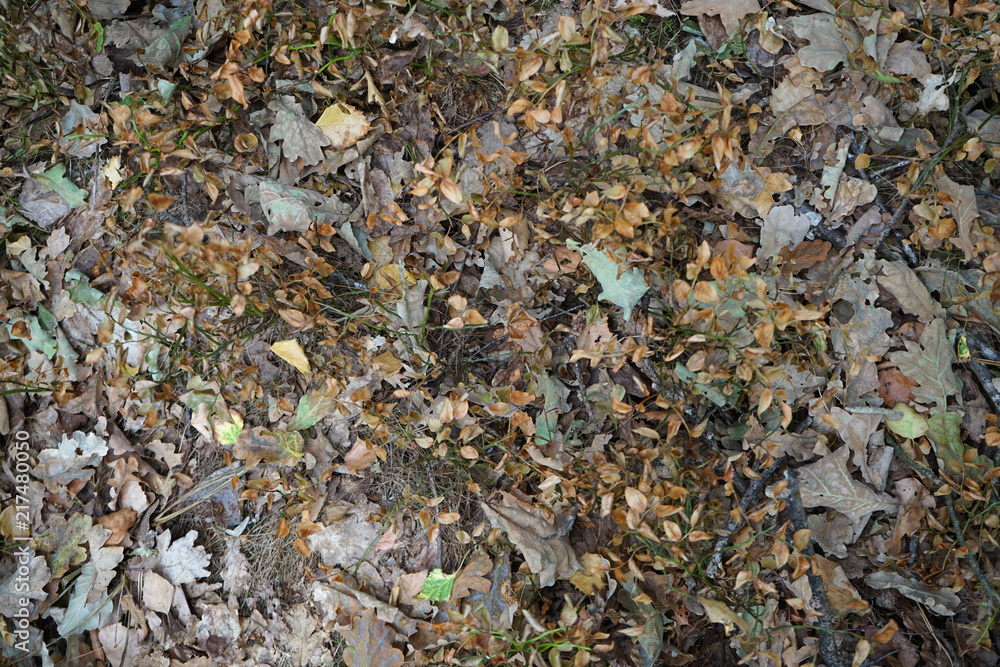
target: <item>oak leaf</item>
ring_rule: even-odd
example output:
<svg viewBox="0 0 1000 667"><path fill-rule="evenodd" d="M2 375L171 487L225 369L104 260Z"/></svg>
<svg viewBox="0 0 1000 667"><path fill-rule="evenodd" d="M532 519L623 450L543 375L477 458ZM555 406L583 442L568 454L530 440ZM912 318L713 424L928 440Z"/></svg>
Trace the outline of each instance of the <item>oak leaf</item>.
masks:
<svg viewBox="0 0 1000 667"><path fill-rule="evenodd" d="M937 412L947 409L947 398L958 391L958 383L951 366L956 356L947 335L947 329L943 319L935 319L925 327L921 335L919 344L909 341L904 341L908 350L891 353L890 359L907 377L919 383L910 389L917 401L926 405L935 404Z"/></svg>
<svg viewBox="0 0 1000 667"><path fill-rule="evenodd" d="M403 653L390 644L395 634L385 623L378 619L374 609L366 609L353 619L352 628L343 630L341 634L347 645L344 650L343 658L348 667L398 667L403 665Z"/></svg>
<svg viewBox="0 0 1000 667"><path fill-rule="evenodd" d="M275 119L270 134L270 141L275 142L282 141L282 152L287 159L293 161L302 158L304 164L308 166L320 163L324 158L322 147L331 144L331 139L324 131L306 117L300 104L292 96L281 96L280 99L272 101L267 107L275 112Z"/></svg>
<svg viewBox="0 0 1000 667"><path fill-rule="evenodd" d="M842 447L835 452L812 464L805 466L798 471L802 501L805 508L826 507L834 509L851 519L857 535L867 521L871 513L878 511L893 512L898 504L888 496L877 493L864 484L856 481L852 478L846 466L851 451L849 447Z"/></svg>

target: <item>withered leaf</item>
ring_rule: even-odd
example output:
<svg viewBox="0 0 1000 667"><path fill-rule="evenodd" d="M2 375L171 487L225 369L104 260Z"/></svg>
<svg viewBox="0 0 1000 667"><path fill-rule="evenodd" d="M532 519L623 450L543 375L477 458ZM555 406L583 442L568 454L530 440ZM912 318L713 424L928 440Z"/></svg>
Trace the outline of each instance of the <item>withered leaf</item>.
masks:
<svg viewBox="0 0 1000 667"><path fill-rule="evenodd" d="M917 401L927 405L936 404L936 410L946 410L948 397L958 392L957 380L952 369L955 353L947 335L947 329L943 319L935 319L926 326L920 338L920 344L904 340L907 350L895 352L890 355L890 360L910 379L919 383L910 389Z"/></svg>
<svg viewBox="0 0 1000 667"><path fill-rule="evenodd" d="M282 152L287 159L293 161L300 159L308 166L320 163L324 158L322 147L330 144L331 140L324 131L306 117L301 105L291 96L282 96L267 106L275 112L275 120L270 133L270 141L275 142L282 141Z"/></svg>
<svg viewBox="0 0 1000 667"><path fill-rule="evenodd" d="M891 292L905 311L918 317L920 321L925 323L943 315L943 308L931 296L927 288L920 280L916 273L902 261L885 261L882 268L885 275L878 277L879 285Z"/></svg>
<svg viewBox="0 0 1000 667"><path fill-rule="evenodd" d="M397 667L403 665L403 653L392 646L393 632L385 623L378 619L374 609L366 609L353 619L351 628L340 631L347 645L343 654L344 662L350 667Z"/></svg>
<svg viewBox="0 0 1000 667"><path fill-rule="evenodd" d="M842 447L835 452L812 464L805 466L798 471L803 505L808 508L817 507L827 507L835 509L850 518L857 534L872 512L879 511L892 512L898 504L885 494L878 494L862 483L855 481L850 475L846 466L850 451L850 447Z"/></svg>
<svg viewBox="0 0 1000 667"><path fill-rule="evenodd" d="M943 616L953 616L961 601L955 593L948 589L936 590L914 578L904 576L896 572L877 571L865 577L865 583L875 589L895 589L907 597L924 605L934 613Z"/></svg>
<svg viewBox="0 0 1000 667"><path fill-rule="evenodd" d="M539 583L542 588L553 585L557 579L567 579L580 569L576 555L566 539L560 535L553 522L542 517L540 509L529 511L519 506L508 494L504 494L505 506L499 506L495 509L486 503L482 503L482 507L493 526L502 528L510 540L521 552L531 572L539 575Z"/></svg>

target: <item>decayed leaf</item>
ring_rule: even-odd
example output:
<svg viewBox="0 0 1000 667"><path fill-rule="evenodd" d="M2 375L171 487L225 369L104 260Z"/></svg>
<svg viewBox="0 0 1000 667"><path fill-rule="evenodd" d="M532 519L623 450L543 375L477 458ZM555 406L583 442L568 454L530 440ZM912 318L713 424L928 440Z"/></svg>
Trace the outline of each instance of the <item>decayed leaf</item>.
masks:
<svg viewBox="0 0 1000 667"><path fill-rule="evenodd" d="M810 227L810 220L805 215L796 215L793 206L774 206L763 218L760 245L758 258L762 260L770 259L779 253L782 249L794 247L803 242Z"/></svg>
<svg viewBox="0 0 1000 667"><path fill-rule="evenodd" d="M268 222L267 234L272 235L282 232L307 232L314 224L323 223L335 226L346 222L351 212L351 207L333 196L325 197L313 191L286 186L276 181L265 180L260 183L259 188L260 203Z"/></svg>
<svg viewBox="0 0 1000 667"><path fill-rule="evenodd" d="M895 589L910 599L926 606L930 611L942 616L953 616L961 601L955 593L947 589L935 590L915 578L905 577L898 573L879 570L865 577L865 583L875 589Z"/></svg>
<svg viewBox="0 0 1000 667"><path fill-rule="evenodd" d="M152 72L160 75L177 62L181 56L183 43L191 32L193 20L191 14L171 23L166 31L146 47L145 51L139 58L140 62Z"/></svg>
<svg viewBox="0 0 1000 667"><path fill-rule="evenodd" d="M797 37L808 40L810 44L799 49L798 56L802 65L824 72L832 70L839 64L847 61L848 56L860 41L860 35L853 25L844 24L838 25L834 16L830 14L812 14L803 16L795 16L788 19ZM845 35L841 28L847 31Z"/></svg>
<svg viewBox="0 0 1000 667"><path fill-rule="evenodd" d="M38 456L38 465L41 476L50 491L56 491L60 485L66 485L78 479L87 479L95 473L93 468L99 464L108 452L107 442L95 434L78 431L69 436L64 434L58 448L43 449Z"/></svg>
<svg viewBox="0 0 1000 667"><path fill-rule="evenodd" d="M494 527L502 528L510 540L521 552L531 572L539 575L539 585L544 588L553 585L557 579L567 579L581 568L572 548L564 537L560 535L553 523L543 518L538 510L531 512L519 506L508 494L504 494L504 501L507 506L501 506L496 509L485 503L481 505L487 517Z"/></svg>
<svg viewBox="0 0 1000 667"><path fill-rule="evenodd" d="M648 289L642 271L634 267L619 275L619 263L614 261L591 243L578 248L584 255L584 262L599 281L603 290L598 298L608 301L623 308L625 320L631 319L632 310Z"/></svg>
<svg viewBox="0 0 1000 667"><path fill-rule="evenodd" d="M919 383L910 390L918 401L926 405L936 404L936 410L941 411L947 409L947 398L958 391L957 379L952 369L952 364L955 360L955 353L947 335L947 328L943 319L935 319L925 327L918 344L911 341L904 341L908 351L898 351L891 354L890 359L907 377Z"/></svg>
<svg viewBox="0 0 1000 667"><path fill-rule="evenodd" d="M331 523L318 532L308 536L306 540L310 548L319 555L323 563L330 567L344 568L354 565L363 559L374 555L373 546L378 539L380 534L379 525L351 516Z"/></svg>
<svg viewBox="0 0 1000 667"><path fill-rule="evenodd" d="M854 480L850 475L846 466L850 451L849 447L842 447L835 452L812 464L805 466L798 471L803 505L808 508L817 507L827 507L835 509L850 518L854 526L856 535L860 532L872 512L879 511L893 512L897 505L889 496L876 493L862 483Z"/></svg>
<svg viewBox="0 0 1000 667"><path fill-rule="evenodd" d="M932 298L926 286L922 283L917 275L904 261L884 261L882 267L885 276L878 276L878 283L892 294L899 302L904 311L917 316L919 320L926 323L937 317L943 316L944 312L940 304Z"/></svg>
<svg viewBox="0 0 1000 667"><path fill-rule="evenodd" d="M315 660L322 651L326 635L318 626L317 620L310 613L307 606L300 603L293 608L288 618L289 633L287 646L295 667L305 667L319 661Z"/></svg>
<svg viewBox="0 0 1000 667"><path fill-rule="evenodd" d="M303 349L297 340L289 339L291 340L279 341L270 346L271 351L304 374L310 373L310 365Z"/></svg>
<svg viewBox="0 0 1000 667"><path fill-rule="evenodd" d="M351 628L340 631L347 645L343 654L344 661L350 667L400 667L403 663L403 653L391 645L395 633L383 622L377 618L376 612L372 609L365 609L353 621Z"/></svg>
<svg viewBox="0 0 1000 667"><path fill-rule="evenodd" d="M866 481L878 488L884 488L884 478L869 466L869 442L881 423L882 415L851 414L835 406L831 411L831 415L835 420L838 433L854 454L852 459L854 464L860 468Z"/></svg>
<svg viewBox="0 0 1000 667"><path fill-rule="evenodd" d="M167 578L175 585L190 584L211 574L206 568L210 565L211 557L203 546L195 546L194 542L198 535L197 531L191 530L182 539L171 542L171 532L169 529L156 537L156 541L159 554L159 568Z"/></svg>
<svg viewBox="0 0 1000 667"><path fill-rule="evenodd" d="M275 112L275 120L270 133L271 142L282 141L282 152L287 159L294 161L301 158L306 166L319 164L324 158L322 147L331 144L330 137L306 117L300 104L292 96L282 96L270 103L267 107Z"/></svg>
<svg viewBox="0 0 1000 667"><path fill-rule="evenodd" d="M954 244L964 252L966 261L971 260L975 255L975 241L973 236L981 235L981 231L974 229L975 221L979 216L974 186L968 185L961 185L952 180L946 175L942 173L935 180L935 185L939 191L949 196L951 201L947 206L955 220L958 230L958 238L953 240Z"/></svg>
<svg viewBox="0 0 1000 667"><path fill-rule="evenodd" d="M719 16L726 31L728 37L732 37L739 29L742 21L747 15L755 14L760 11L760 6L757 0L692 0L681 5L681 14L688 16Z"/></svg>
<svg viewBox="0 0 1000 667"><path fill-rule="evenodd" d="M364 113L345 103L335 103L326 109L316 123L329 139L332 147L336 149L343 149L351 147L366 134L370 128L370 123Z"/></svg>

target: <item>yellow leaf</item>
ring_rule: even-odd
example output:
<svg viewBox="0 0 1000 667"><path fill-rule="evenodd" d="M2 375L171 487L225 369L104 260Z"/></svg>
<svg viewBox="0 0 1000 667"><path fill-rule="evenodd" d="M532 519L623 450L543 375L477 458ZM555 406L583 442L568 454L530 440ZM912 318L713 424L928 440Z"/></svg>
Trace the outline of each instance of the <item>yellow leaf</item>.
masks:
<svg viewBox="0 0 1000 667"><path fill-rule="evenodd" d="M336 103L325 110L316 124L331 141L331 145L336 149L344 149L352 146L367 134L371 126L364 113L345 103Z"/></svg>
<svg viewBox="0 0 1000 667"><path fill-rule="evenodd" d="M275 343L270 347L271 351L304 374L310 373L310 367L304 351L298 341L294 340L285 340Z"/></svg>
<svg viewBox="0 0 1000 667"><path fill-rule="evenodd" d="M749 623L737 614L722 602L698 596L697 599L703 607L711 623L720 623L724 625L727 635L731 633L736 626L742 631L746 633L749 629Z"/></svg>

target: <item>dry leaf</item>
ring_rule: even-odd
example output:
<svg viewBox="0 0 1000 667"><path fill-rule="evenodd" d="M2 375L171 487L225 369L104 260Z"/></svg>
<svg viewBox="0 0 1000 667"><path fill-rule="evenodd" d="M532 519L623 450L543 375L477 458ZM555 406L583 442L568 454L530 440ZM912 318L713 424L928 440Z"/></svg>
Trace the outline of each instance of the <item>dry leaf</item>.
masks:
<svg viewBox="0 0 1000 667"><path fill-rule="evenodd" d="M865 577L865 583L875 589L893 589L898 591L908 598L924 605L931 611L942 616L954 616L955 612L961 601L957 595L947 588L936 590L916 579L911 577L905 577L898 573L886 571L877 571Z"/></svg>
<svg viewBox="0 0 1000 667"><path fill-rule="evenodd" d="M946 175L942 173L935 178L935 185L939 191L947 195L951 201L947 205L958 227L958 238L953 240L954 245L963 251L967 262L975 256L974 246L977 239L982 236L982 230L975 228L975 222L979 215L974 187L970 185L960 185L952 180Z"/></svg>
<svg viewBox="0 0 1000 667"><path fill-rule="evenodd" d="M876 493L862 483L855 481L850 475L846 466L851 448L844 446L815 463L803 467L798 470L802 502L805 507L827 507L835 509L848 517L854 526L855 534L859 534L871 514L876 511L894 512L898 504L888 496Z"/></svg>
<svg viewBox="0 0 1000 667"><path fill-rule="evenodd" d="M955 360L954 349L947 336L947 328L943 319L935 319L925 327L918 344L911 341L904 341L907 351L899 351L891 354L890 359L906 376L918 383L910 390L918 401L926 405L934 403L938 412L947 409L947 398L958 391L957 379L952 369L952 364Z"/></svg>
<svg viewBox="0 0 1000 667"><path fill-rule="evenodd" d="M392 643L395 633L383 622L377 618L376 612L372 609L366 609L354 618L351 629L340 630L346 645L343 655L344 661L349 667L399 667L404 664L402 651L393 647Z"/></svg>
<svg viewBox="0 0 1000 667"><path fill-rule="evenodd" d="M902 261L884 261L882 267L885 276L878 276L878 283L892 294L906 312L917 316L919 320L926 323L945 314L941 306L932 298L927 288L920 280L916 273Z"/></svg>
<svg viewBox="0 0 1000 667"><path fill-rule="evenodd" d="M760 11L760 6L757 0L692 0L681 5L680 13L686 16L719 16L727 34L728 39L737 33L744 18L749 15L754 14Z"/></svg>
<svg viewBox="0 0 1000 667"><path fill-rule="evenodd" d="M268 104L268 108L275 112L275 119L270 134L270 141L275 142L282 141L282 151L286 159L293 161L300 159L308 166L320 163L324 158L322 147L331 144L330 137L306 117L300 104L293 97L284 95Z"/></svg>
<svg viewBox="0 0 1000 667"><path fill-rule="evenodd" d="M291 339L277 342L270 346L271 351L304 374L310 374L310 365L303 349L297 340Z"/></svg>
<svg viewBox="0 0 1000 667"><path fill-rule="evenodd" d="M371 125L364 113L345 103L335 103L325 110L316 124L328 138L331 146L336 149L346 149L355 144L368 133Z"/></svg>
<svg viewBox="0 0 1000 667"><path fill-rule="evenodd" d="M581 568L572 548L552 522L542 517L540 509L529 511L519 506L508 494L504 494L504 502L506 506L500 506L495 510L485 502L481 505L491 523L496 527L502 528L510 540L521 552L531 572L539 576L539 585L544 588L553 585L557 579L567 579Z"/></svg>

